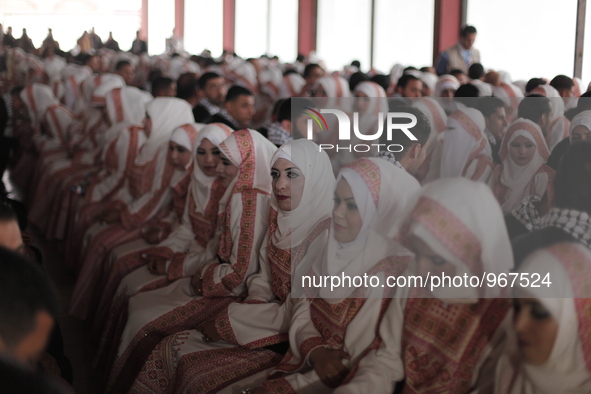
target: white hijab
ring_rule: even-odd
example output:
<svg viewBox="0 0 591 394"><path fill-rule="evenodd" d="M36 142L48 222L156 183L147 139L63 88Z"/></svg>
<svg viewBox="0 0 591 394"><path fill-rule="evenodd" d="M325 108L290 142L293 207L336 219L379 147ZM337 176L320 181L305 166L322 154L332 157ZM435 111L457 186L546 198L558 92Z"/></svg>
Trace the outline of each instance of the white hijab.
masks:
<svg viewBox="0 0 591 394"><path fill-rule="evenodd" d="M152 129L147 141L142 147L138 156L135 161L136 165L140 166L144 165L153 160L160 149L166 146L174 129L184 124L189 124L194 122L191 106L185 101L177 98L167 97L158 97L147 104L146 109L147 114L152 120Z"/></svg>
<svg viewBox="0 0 591 394"><path fill-rule="evenodd" d="M439 77L435 87L434 96L437 97L441 97L441 94L444 90L449 89L457 90L459 88L460 84L459 80L455 76L448 74Z"/></svg>
<svg viewBox="0 0 591 394"><path fill-rule="evenodd" d="M411 256L408 251L393 240L404 215L408 210L420 187L416 179L403 170L385 160L376 158L361 158L342 168L337 178L337 184L342 178L348 183L351 189L362 220L362 227L354 241L344 244L337 241L333 235L329 238L326 257L315 271L323 275L335 275L362 276L384 258L390 256ZM330 287L322 287L319 294L324 299L342 299L348 297L356 288L344 286L331 291Z"/></svg>
<svg viewBox="0 0 591 394"><path fill-rule="evenodd" d="M591 251L582 245L575 243L560 243L537 251L528 256L519 269L519 273L530 274L541 274L542 279L548 272L552 283L549 289L545 284L538 287L528 287L521 290L540 301L558 323L558 330L549 359L541 366L530 365L520 362L515 342L508 343L506 354L501 358L497 371L497 381L502 391L497 388L497 392L516 394L587 393L591 392L591 362L589 346L591 323L588 311L591 295L588 284L591 279Z"/></svg>
<svg viewBox="0 0 591 394"><path fill-rule="evenodd" d="M285 159L293 163L301 172L305 179L303 193L298 207L290 211L285 211L279 208L275 194L271 199L271 207L278 213L277 222L277 227L272 239L273 244L280 249L287 249L292 248L300 244L320 222L330 217L333 205L332 197L335 180L328 155L323 151L319 152L318 144L306 139L298 139L282 145L275 153L271 161L272 167L278 159Z"/></svg>
<svg viewBox="0 0 591 394"><path fill-rule="evenodd" d="M204 215L205 210L209 203L212 186L217 178L217 176L207 176L195 162L192 175L191 186L192 195L195 205L195 211ZM219 149L222 142L232 134L233 130L224 124L217 123L213 123L202 128L195 142L195 148L193 151L193 157L196 163L197 154L197 150L203 140L206 139Z"/></svg>
<svg viewBox="0 0 591 394"><path fill-rule="evenodd" d="M504 203L502 205L504 211L510 212L520 204L527 195L530 183L536 173L547 160L549 156L549 152L541 130L539 126L530 120L520 118L515 121L511 125L503 138L499 155L503 165L500 183L508 188ZM509 146L518 136L523 136L536 145L536 151L531 161L526 166L521 166L515 163L509 153Z"/></svg>
<svg viewBox="0 0 591 394"><path fill-rule="evenodd" d="M326 105L327 108L340 108L348 112L351 103L346 100L343 101L342 98L352 97L351 95L348 83L343 77L331 75L329 76L325 76L321 78L316 82L316 86L322 86L326 93L329 99Z"/></svg>
<svg viewBox="0 0 591 394"><path fill-rule="evenodd" d="M570 127L569 138L572 143L572 133L574 129L578 126L583 126L589 130L591 131L591 110L585 110L587 111L583 111L577 115L573 118L570 124Z"/></svg>
<svg viewBox="0 0 591 394"><path fill-rule="evenodd" d="M447 128L443 133L443 148L442 152L440 174L441 178L447 178L461 176L469 163L469 159L475 157L480 151L488 155L492 163L492 152L487 139L484 133L485 125L485 119L481 112L473 108L461 106L447 118Z"/></svg>
<svg viewBox="0 0 591 394"><path fill-rule="evenodd" d="M21 100L26 104L33 126L39 126L44 117L48 108L60 104L49 86L35 83L26 87L26 88L21 91L20 96Z"/></svg>
<svg viewBox="0 0 591 394"><path fill-rule="evenodd" d="M455 266L457 276L474 275L480 277L485 272L495 274L508 273L513 267L513 255L502 212L490 188L486 185L463 178L437 180L426 185L422 189L415 205L407 219L407 223L400 235L405 236L413 235L421 239L444 259ZM502 288L484 286L483 288L463 287L457 288L441 287L433 290L433 295L440 299L457 302L472 302L479 297L493 298L502 295Z"/></svg>
<svg viewBox="0 0 591 394"><path fill-rule="evenodd" d="M384 121L389 108L386 93L381 86L374 82L368 81L358 83L354 90L354 94L360 92L366 95L369 99L369 105L367 109L364 113L359 113L359 129L362 134L374 134L377 130L379 118L378 115L381 111L384 115Z"/></svg>

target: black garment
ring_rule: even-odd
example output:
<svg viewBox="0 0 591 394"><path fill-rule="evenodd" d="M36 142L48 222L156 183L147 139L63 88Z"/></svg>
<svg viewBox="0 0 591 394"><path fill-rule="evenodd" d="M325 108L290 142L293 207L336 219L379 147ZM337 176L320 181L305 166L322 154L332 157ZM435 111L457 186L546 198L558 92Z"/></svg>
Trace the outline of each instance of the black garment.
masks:
<svg viewBox="0 0 591 394"><path fill-rule="evenodd" d="M0 358L0 394L62 394L67 392L55 382L48 380L50 379L42 374L27 370L9 360Z"/></svg>
<svg viewBox="0 0 591 394"><path fill-rule="evenodd" d="M501 142L498 142L494 144L491 144L492 156L493 162L496 164L502 164L499 153L500 151L501 146Z"/></svg>
<svg viewBox="0 0 591 394"><path fill-rule="evenodd" d="M209 121L208 120L207 124L216 123L221 123L226 125L230 127L230 128L235 131L239 129L230 121L230 120L223 116L219 113L213 115Z"/></svg>
<svg viewBox="0 0 591 394"><path fill-rule="evenodd" d="M147 44L144 40L137 39L133 41L130 51L131 52L137 55L148 52L148 49Z"/></svg>
<svg viewBox="0 0 591 394"><path fill-rule="evenodd" d="M9 120L8 117L8 110L5 103L4 99L0 96L0 194L5 193L5 186L2 181L3 175L8 165L9 161L11 148L14 143L12 139L5 137L5 130Z"/></svg>
<svg viewBox="0 0 591 394"><path fill-rule="evenodd" d="M566 138L557 144L554 148L547 162L547 165L555 170L558 168L561 159L570 146L570 139Z"/></svg>
<svg viewBox="0 0 591 394"><path fill-rule="evenodd" d="M12 48L16 46L16 39L10 34L5 34L3 39L3 43L4 45L9 47Z"/></svg>
<svg viewBox="0 0 591 394"><path fill-rule="evenodd" d="M120 49L119 45L117 41L113 39L114 40L107 40L107 41L104 45L105 48L113 50L118 52Z"/></svg>
<svg viewBox="0 0 591 394"><path fill-rule="evenodd" d="M201 105L202 104L198 104L192 109L194 117L196 123L210 123L211 117L212 119L212 114L208 111L206 107Z"/></svg>
<svg viewBox="0 0 591 394"><path fill-rule="evenodd" d="M103 46L102 40L101 39L96 33L92 33L91 35L90 33L91 40L93 44L93 48L96 50L102 48Z"/></svg>
<svg viewBox="0 0 591 394"><path fill-rule="evenodd" d="M559 228L551 226L519 236L512 240L512 244L515 266L515 270L517 270L523 261L528 255L537 250L555 244L565 242L577 242L577 240L569 234Z"/></svg>
<svg viewBox="0 0 591 394"><path fill-rule="evenodd" d="M257 130L257 131L266 138L268 139L268 133L269 131L267 127L262 127ZM280 145L278 145L275 144L279 149Z"/></svg>

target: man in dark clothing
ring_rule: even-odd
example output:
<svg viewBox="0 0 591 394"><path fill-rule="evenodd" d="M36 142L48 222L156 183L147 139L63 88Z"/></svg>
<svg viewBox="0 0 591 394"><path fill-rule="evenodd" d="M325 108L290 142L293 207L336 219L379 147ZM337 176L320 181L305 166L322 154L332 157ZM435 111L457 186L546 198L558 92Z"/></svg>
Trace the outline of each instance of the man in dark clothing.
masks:
<svg viewBox="0 0 591 394"><path fill-rule="evenodd" d="M222 123L227 125L233 129L238 130L250 127L255 111L255 103L253 93L249 90L240 86L232 86L228 91L224 105L224 106L218 113L214 115L208 123Z"/></svg>
<svg viewBox="0 0 591 394"><path fill-rule="evenodd" d="M113 38L112 32L109 32L109 36L107 40L104 45L105 48L110 49L119 53L120 49L118 42Z"/></svg>
<svg viewBox="0 0 591 394"><path fill-rule="evenodd" d="M218 113L223 105L227 93L223 78L218 74L214 72L208 72L199 77L198 86L204 97L200 99L197 105L193 108L193 112L196 122L201 123L208 123L211 118Z"/></svg>
<svg viewBox="0 0 591 394"><path fill-rule="evenodd" d="M136 39L132 42L132 46L130 50L133 54L140 56L143 53L149 52L148 51L147 43L139 38L139 31L137 31L136 35Z"/></svg>
<svg viewBox="0 0 591 394"><path fill-rule="evenodd" d="M539 214L535 212L520 217L519 221L535 228L532 232L516 237L512 241L516 268L529 254L538 249L560 242L579 242L591 248L591 200L591 141L582 141L571 146L567 151L559 165L554 182L555 197L554 206L544 217L545 209L540 206L536 207L532 206L533 210L540 210Z"/></svg>
<svg viewBox="0 0 591 394"><path fill-rule="evenodd" d="M9 26L7 29L6 33L4 34L3 43L6 46L12 48L16 46L16 40L13 35L12 32L12 27Z"/></svg>
<svg viewBox="0 0 591 394"><path fill-rule="evenodd" d="M6 249L0 247L0 390L0 394L9 393L64 393L63 388L42 374L34 372L33 368L44 348L54 323L58 310L57 296L40 268L33 263Z"/></svg>
<svg viewBox="0 0 591 394"><path fill-rule="evenodd" d="M476 108L482 113L485 119L486 126L484 131L492 150L492 155L493 161L497 164L501 164L499 153L501 145L501 142L508 126L505 108L503 101L495 97L483 97L476 100L475 104Z"/></svg>

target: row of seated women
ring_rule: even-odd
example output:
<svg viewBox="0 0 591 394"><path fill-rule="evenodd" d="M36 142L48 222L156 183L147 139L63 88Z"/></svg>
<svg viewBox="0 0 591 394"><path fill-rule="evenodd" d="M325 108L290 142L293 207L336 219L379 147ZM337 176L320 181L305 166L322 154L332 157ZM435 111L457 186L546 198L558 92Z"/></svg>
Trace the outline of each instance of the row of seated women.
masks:
<svg viewBox="0 0 591 394"><path fill-rule="evenodd" d="M112 126L104 135L103 168L96 172L83 165L60 179L59 164L76 162L60 146L49 149L38 134L35 142L42 153L37 166L52 173L44 187L62 189L78 178L86 194L67 193L68 202L56 196L51 204L67 204L66 219L71 220L67 254L79 273L69 312L92 321L101 346L95 362L109 371L107 392L209 392L245 390L264 392L392 392L395 387L402 392L508 392L586 392L589 376L586 364L585 310L584 290L589 250L576 244L555 245L529 257L518 269L523 273L551 272L552 282L568 284L556 305L530 287L517 295L514 339L509 294L498 288L436 289L429 299L420 289L339 286L316 289L302 286L302 276L374 275L382 281L389 276L445 272L456 275L504 274L515 268L502 211L492 191L484 184L458 178L438 180L423 186L402 169L382 159L359 159L344 167L335 179L329 157L311 141L295 140L278 149L255 130L232 131L224 125L192 125L190 105L172 97L149 101L135 88L118 88L104 95ZM22 94L31 108L41 108L44 88L34 85ZM547 380L560 387L547 391ZM567 369L561 362L574 359ZM48 190L38 187L37 196Z"/></svg>

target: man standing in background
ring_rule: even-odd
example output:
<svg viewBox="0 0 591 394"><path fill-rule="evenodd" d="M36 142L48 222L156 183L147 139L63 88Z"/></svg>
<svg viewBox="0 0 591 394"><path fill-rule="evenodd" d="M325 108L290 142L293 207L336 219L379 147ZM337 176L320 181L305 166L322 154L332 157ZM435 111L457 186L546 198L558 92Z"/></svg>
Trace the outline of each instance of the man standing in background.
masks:
<svg viewBox="0 0 591 394"><path fill-rule="evenodd" d="M451 70L458 69L467 74L470 66L474 63L480 63L480 54L478 50L473 47L476 38L477 32L475 27L468 25L460 31L460 38L457 44L447 49L442 53L439 56L435 63L435 68L438 75L448 74Z"/></svg>

